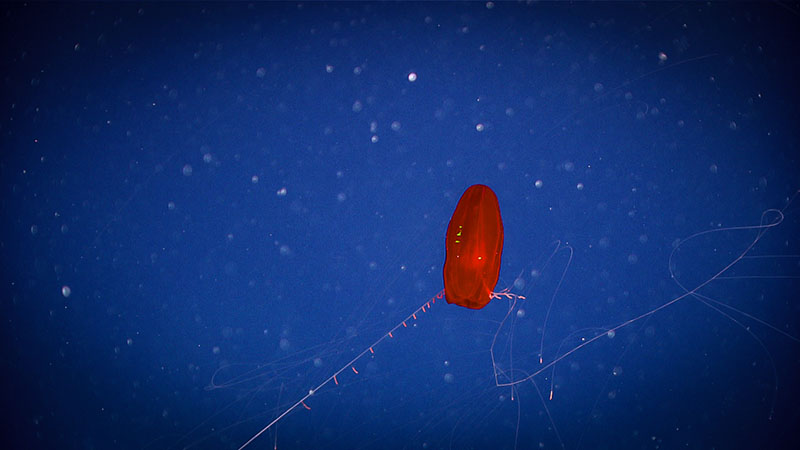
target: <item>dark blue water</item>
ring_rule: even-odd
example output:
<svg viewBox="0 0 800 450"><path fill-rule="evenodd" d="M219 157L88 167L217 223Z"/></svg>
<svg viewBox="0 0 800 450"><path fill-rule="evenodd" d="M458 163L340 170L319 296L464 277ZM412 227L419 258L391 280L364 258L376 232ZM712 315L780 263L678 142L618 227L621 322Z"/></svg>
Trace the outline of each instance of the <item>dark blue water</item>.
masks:
<svg viewBox="0 0 800 450"><path fill-rule="evenodd" d="M236 448L341 368L345 369L247 447L284 449L795 448L800 442L800 301L800 199L788 202L800 186L798 6L763 4L233 4L7 5L2 7L1 231L3 448L131 449ZM505 248L498 287L526 297L513 306L499 298L477 312L438 301L351 365L346 364L441 290L445 229L460 194L475 183L489 184L498 196L505 226ZM609 335L606 331L682 296L680 300ZM598 334L599 338L533 377L546 364Z"/></svg>

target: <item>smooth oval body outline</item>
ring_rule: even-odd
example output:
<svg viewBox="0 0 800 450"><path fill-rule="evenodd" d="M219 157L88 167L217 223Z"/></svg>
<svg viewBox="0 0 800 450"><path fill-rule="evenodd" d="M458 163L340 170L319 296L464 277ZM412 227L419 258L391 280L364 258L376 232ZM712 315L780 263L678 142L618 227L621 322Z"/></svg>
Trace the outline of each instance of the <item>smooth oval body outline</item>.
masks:
<svg viewBox="0 0 800 450"><path fill-rule="evenodd" d="M497 196L488 186L478 184L469 187L460 198L448 226L445 240L446 248L446 255L443 272L445 298L447 302L473 309L480 309L490 302L492 292L498 281L504 236L503 226Z"/></svg>

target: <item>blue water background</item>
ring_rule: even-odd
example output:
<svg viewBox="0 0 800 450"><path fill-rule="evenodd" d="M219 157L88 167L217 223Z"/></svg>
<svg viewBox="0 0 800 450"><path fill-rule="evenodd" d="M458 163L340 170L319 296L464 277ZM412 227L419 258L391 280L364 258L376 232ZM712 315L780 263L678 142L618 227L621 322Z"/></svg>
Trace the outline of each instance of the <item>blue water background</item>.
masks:
<svg viewBox="0 0 800 450"><path fill-rule="evenodd" d="M411 3L409 4L7 4L2 7L3 116L0 125L2 356L3 448L129 449L236 448L343 366L345 370L263 434L251 447L284 449L795 448L800 444L800 286L799 201L786 205L800 186L798 152L800 23L797 4L613 4ZM524 296L501 328L510 303L501 299L476 312L439 301L351 365L345 365L441 290L445 228L461 192L473 183L489 184L498 196L505 226L505 248L498 287ZM517 387L496 387L490 349L496 335L496 367L518 380L540 369L539 353L546 362L598 334L685 294L669 270L690 290L712 277L755 242L757 230L711 233L683 242L695 232L776 223L784 207L784 221L765 233L743 260L698 291L702 297L688 297L591 344Z"/></svg>

